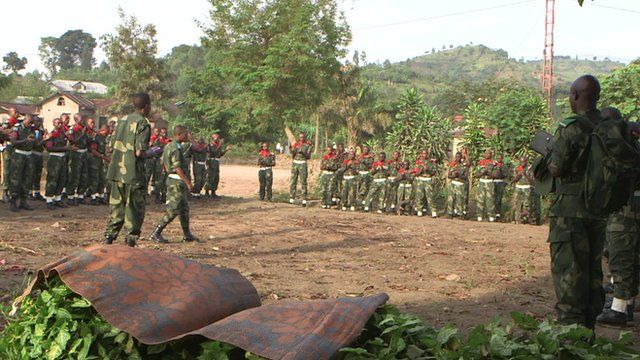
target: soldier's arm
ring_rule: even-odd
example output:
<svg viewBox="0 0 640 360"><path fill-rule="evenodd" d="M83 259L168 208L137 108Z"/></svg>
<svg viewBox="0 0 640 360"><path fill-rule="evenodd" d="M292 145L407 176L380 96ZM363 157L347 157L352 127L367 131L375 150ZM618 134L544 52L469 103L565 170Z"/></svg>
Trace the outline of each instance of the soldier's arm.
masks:
<svg viewBox="0 0 640 360"><path fill-rule="evenodd" d="M548 162L548 167L550 174L554 177L559 177L565 174L573 156L576 145L574 139L575 136L579 130L577 125L572 125L573 123L566 124L564 121L559 127L554 136L553 143Z"/></svg>
<svg viewBox="0 0 640 360"><path fill-rule="evenodd" d="M145 121L138 121L136 129L134 149L135 149L135 156L139 158L145 158L152 157L158 154L153 151L149 152L150 128L149 124Z"/></svg>
<svg viewBox="0 0 640 360"><path fill-rule="evenodd" d="M18 133L15 131L11 133L11 144L14 145L19 145L24 144L30 142L32 142L36 139L32 136L34 135L30 135L26 138L22 140L18 140Z"/></svg>
<svg viewBox="0 0 640 360"><path fill-rule="evenodd" d="M171 166L175 172L180 178L187 187L191 193L193 190L193 186L191 182L186 175L182 168L182 162L181 164L182 157L179 150L177 150L172 153L170 158Z"/></svg>
<svg viewBox="0 0 640 360"><path fill-rule="evenodd" d="M311 158L311 154L312 148L311 143L309 143L308 146L306 153L304 154L306 159L309 160Z"/></svg>

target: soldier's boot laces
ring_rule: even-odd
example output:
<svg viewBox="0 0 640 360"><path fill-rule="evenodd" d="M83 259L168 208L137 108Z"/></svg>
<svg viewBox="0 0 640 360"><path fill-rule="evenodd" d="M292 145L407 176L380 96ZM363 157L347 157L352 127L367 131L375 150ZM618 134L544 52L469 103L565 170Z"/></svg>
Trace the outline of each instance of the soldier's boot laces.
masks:
<svg viewBox="0 0 640 360"><path fill-rule="evenodd" d="M608 309L603 311L600 315L597 316L596 321L600 324L614 326L625 326L627 322L627 314L623 312L619 312L611 309Z"/></svg>
<svg viewBox="0 0 640 360"><path fill-rule="evenodd" d="M186 228L188 229L183 229L183 241L186 242L194 242L192 241L198 242L201 240L190 232L190 229Z"/></svg>
<svg viewBox="0 0 640 360"><path fill-rule="evenodd" d="M18 212L19 210L17 203L17 199L10 199L9 204L10 202L10 210L13 212Z"/></svg>
<svg viewBox="0 0 640 360"><path fill-rule="evenodd" d="M166 225L162 224L160 224L155 228L154 232L150 235L151 240L155 241L155 242L163 244L168 243L168 241L162 236L162 232L164 228Z"/></svg>
<svg viewBox="0 0 640 360"><path fill-rule="evenodd" d="M35 210L28 204L26 199L21 199L19 207L19 209L24 210L31 211Z"/></svg>

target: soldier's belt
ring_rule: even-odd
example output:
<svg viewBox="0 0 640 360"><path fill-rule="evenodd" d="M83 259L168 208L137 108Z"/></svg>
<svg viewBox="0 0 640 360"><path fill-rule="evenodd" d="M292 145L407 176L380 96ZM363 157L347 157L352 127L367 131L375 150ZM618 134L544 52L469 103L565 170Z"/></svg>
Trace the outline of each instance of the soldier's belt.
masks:
<svg viewBox="0 0 640 360"><path fill-rule="evenodd" d="M219 163L220 159L221 158L211 158L208 160L217 161L218 161Z"/></svg>
<svg viewBox="0 0 640 360"><path fill-rule="evenodd" d="M64 152L49 152L50 157L51 156L62 157L66 156L66 153Z"/></svg>
<svg viewBox="0 0 640 360"><path fill-rule="evenodd" d="M401 183L400 182L399 187L408 188L412 187L412 184L408 183Z"/></svg>
<svg viewBox="0 0 640 360"><path fill-rule="evenodd" d="M75 149L74 151L78 153L86 153L87 151L87 149Z"/></svg>
<svg viewBox="0 0 640 360"><path fill-rule="evenodd" d="M270 170L273 168L271 167L260 167L259 170Z"/></svg>
<svg viewBox="0 0 640 360"><path fill-rule="evenodd" d="M362 175L367 175L371 172L367 171L359 171L359 174Z"/></svg>
<svg viewBox="0 0 640 360"><path fill-rule="evenodd" d="M391 181L393 181L397 179L394 177L388 177L387 179Z"/></svg>
<svg viewBox="0 0 640 360"><path fill-rule="evenodd" d="M330 175L334 174L334 171L323 170L322 173L324 175Z"/></svg>
<svg viewBox="0 0 640 360"><path fill-rule="evenodd" d="M293 163L296 164L305 164L308 162L305 160L293 160Z"/></svg>
<svg viewBox="0 0 640 360"><path fill-rule="evenodd" d="M30 156L32 153L32 151L26 151L18 149L14 149L14 151L15 153L27 156Z"/></svg>
<svg viewBox="0 0 640 360"><path fill-rule="evenodd" d="M531 187L531 185L523 184L516 184L516 188L519 189L530 189Z"/></svg>
<svg viewBox="0 0 640 360"><path fill-rule="evenodd" d="M344 178L342 179L349 180L353 179L356 177L353 175L346 175L342 177Z"/></svg>
<svg viewBox="0 0 640 360"><path fill-rule="evenodd" d="M387 179L385 178L377 178L372 180L376 183L383 183L387 181Z"/></svg>
<svg viewBox="0 0 640 360"><path fill-rule="evenodd" d="M418 180L422 181L426 181L428 182L432 181L432 178L430 177L418 177Z"/></svg>
<svg viewBox="0 0 640 360"><path fill-rule="evenodd" d="M491 179L481 179L483 178L479 179L480 182L485 183L493 183L493 180Z"/></svg>
<svg viewBox="0 0 640 360"><path fill-rule="evenodd" d="M196 161L195 163L199 165L206 165L206 162L202 161Z"/></svg>
<svg viewBox="0 0 640 360"><path fill-rule="evenodd" d="M496 183L503 183L504 181L504 179L494 179L493 182Z"/></svg>
<svg viewBox="0 0 640 360"><path fill-rule="evenodd" d="M460 186L464 185L464 182L455 180L453 180L452 179L451 184L458 186Z"/></svg>
<svg viewBox="0 0 640 360"><path fill-rule="evenodd" d="M177 174L168 174L168 178L176 180L181 180L180 176Z"/></svg>
<svg viewBox="0 0 640 360"><path fill-rule="evenodd" d="M32 154L35 155L42 156L43 154L42 152L36 151L32 151Z"/></svg>

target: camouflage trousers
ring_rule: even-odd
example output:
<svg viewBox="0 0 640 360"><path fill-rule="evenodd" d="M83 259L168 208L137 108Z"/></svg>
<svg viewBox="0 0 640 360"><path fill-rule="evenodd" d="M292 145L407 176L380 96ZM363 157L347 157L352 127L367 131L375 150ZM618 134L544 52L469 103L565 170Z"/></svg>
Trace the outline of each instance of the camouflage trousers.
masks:
<svg viewBox="0 0 640 360"><path fill-rule="evenodd" d="M207 184L204 190L210 191L214 193L217 191L219 185L220 175L220 160L215 158L208 158L206 162L207 164Z"/></svg>
<svg viewBox="0 0 640 360"><path fill-rule="evenodd" d="M412 207L414 191L412 183L406 182L400 182L397 189L396 198L396 210L399 214L412 212Z"/></svg>
<svg viewBox="0 0 640 360"><path fill-rule="evenodd" d="M258 173L259 183L259 196L261 200L266 199L268 200L272 199L273 169L269 167L268 168L260 169Z"/></svg>
<svg viewBox="0 0 640 360"><path fill-rule="evenodd" d="M66 155L62 156L53 155L50 153L48 157L46 165L47 167L46 175L45 196L49 199L55 198L61 196L66 182L66 173L65 169L67 165ZM61 199L55 199L59 201Z"/></svg>
<svg viewBox="0 0 640 360"><path fill-rule="evenodd" d="M478 218L485 217L495 217L495 183L490 179L479 179L476 197L476 213Z"/></svg>
<svg viewBox="0 0 640 360"><path fill-rule="evenodd" d="M145 175L147 183L151 186L152 189L155 189L156 178L157 174L156 171L158 166L162 167L161 162L159 158L147 158L144 163L145 167Z"/></svg>
<svg viewBox="0 0 640 360"><path fill-rule="evenodd" d="M90 156L88 160L89 160L89 194L93 196L102 194L105 192L106 184L106 179L104 170L105 164L104 160L98 157Z"/></svg>
<svg viewBox="0 0 640 360"><path fill-rule="evenodd" d="M534 192L533 186L529 185L516 185L514 192L513 208L514 214L514 221L517 223L527 223L534 224L538 222L539 198Z"/></svg>
<svg viewBox="0 0 640 360"><path fill-rule="evenodd" d="M320 178L320 182L322 190L322 205L327 206L331 206L332 202L332 198L335 190L334 186L336 177L335 172L329 171L322 171Z"/></svg>
<svg viewBox="0 0 640 360"><path fill-rule="evenodd" d="M387 178L382 178L380 179L373 179L368 193L366 197L364 206L372 211L374 210L374 206L378 210L383 210L386 203L384 198L387 185Z"/></svg>
<svg viewBox="0 0 640 360"><path fill-rule="evenodd" d="M358 198L359 202L363 204L369 192L371 185L372 179L371 175L369 171L363 171L359 173L358 180Z"/></svg>
<svg viewBox="0 0 640 360"><path fill-rule="evenodd" d="M32 187L33 171L33 164L31 155L20 154L20 150L15 149L12 155L10 163L11 167L9 175L9 191L12 199L26 199L27 196Z"/></svg>
<svg viewBox="0 0 640 360"><path fill-rule="evenodd" d="M607 245L609 252L609 267L613 278L614 290L614 297L619 299L630 300L638 295L638 289L640 285L640 217L634 212L632 212L629 206L626 206L618 212L611 214L608 220L606 232L607 238Z"/></svg>
<svg viewBox="0 0 640 360"><path fill-rule="evenodd" d="M452 180L449 185L447 204L447 214L448 214L454 217L467 217L468 195L468 183L456 180Z"/></svg>
<svg viewBox="0 0 640 360"><path fill-rule="evenodd" d="M7 146L2 153L2 177L3 181L2 186L3 191L9 192L10 184L10 179L11 159L13 152L12 146Z"/></svg>
<svg viewBox="0 0 640 360"><path fill-rule="evenodd" d="M166 182L167 184L167 191L166 210L165 214L160 221L159 226L163 228L173 220L177 216L179 216L180 223L183 230L189 230L189 207L188 200L189 192L187 187L182 180L176 179L169 177Z"/></svg>
<svg viewBox="0 0 640 360"><path fill-rule="evenodd" d="M335 176L333 176L332 184L332 188L333 188L331 196L332 200L335 199L340 199L342 192L342 182L344 173L339 170L335 172Z"/></svg>
<svg viewBox="0 0 640 360"><path fill-rule="evenodd" d="M31 190L36 191L34 192L40 193L42 175L43 171L43 154L40 152L32 152L31 158L33 165L33 175L32 180L33 178Z"/></svg>
<svg viewBox="0 0 640 360"><path fill-rule="evenodd" d="M354 207L358 205L357 200L357 180L358 182L357 176L353 175L344 175L342 182L342 187L343 189L341 199L341 207L346 208Z"/></svg>
<svg viewBox="0 0 640 360"><path fill-rule="evenodd" d="M415 190L416 195L415 198L415 211L425 211L436 212L435 200L436 196L434 181L432 178L419 178L415 182Z"/></svg>
<svg viewBox="0 0 640 360"><path fill-rule="evenodd" d="M192 165L192 169L194 178L194 182L193 187L194 185L193 193L199 194L204 187L207 178L206 167L206 162L201 162L193 161Z"/></svg>
<svg viewBox="0 0 640 360"><path fill-rule="evenodd" d="M494 213L497 218L501 217L502 211L503 199L506 187L506 183L503 179L494 180Z"/></svg>
<svg viewBox="0 0 640 360"><path fill-rule="evenodd" d="M294 200L296 196L298 179L300 180L303 201L307 199L308 191L307 181L308 173L308 167L306 162L301 163L293 162L292 164L290 182L290 198Z"/></svg>
<svg viewBox="0 0 640 360"><path fill-rule="evenodd" d="M127 244L134 245L140 235L145 215L146 197L147 194L145 186L126 184L115 181L110 181L111 187L111 192L109 200L109 219L104 234L104 238L115 240L124 225Z"/></svg>
<svg viewBox="0 0 640 360"><path fill-rule="evenodd" d="M71 196L77 196L84 197L88 187L88 156L86 152L70 151L69 154L69 169L67 185L67 193Z"/></svg>
<svg viewBox="0 0 640 360"><path fill-rule="evenodd" d="M603 246L605 239L606 222L602 219L592 219L565 217L551 217L549 235L548 240L550 244L551 264L551 269L557 301L555 306L558 322L565 324L571 324L578 323L590 328L594 328L596 316L602 311L604 301L604 292L602 286L603 275L601 262Z"/></svg>

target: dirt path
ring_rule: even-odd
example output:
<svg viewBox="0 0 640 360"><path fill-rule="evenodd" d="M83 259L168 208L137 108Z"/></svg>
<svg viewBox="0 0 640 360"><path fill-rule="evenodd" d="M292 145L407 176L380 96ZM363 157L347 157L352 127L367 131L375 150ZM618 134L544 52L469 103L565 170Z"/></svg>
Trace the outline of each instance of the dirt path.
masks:
<svg viewBox="0 0 640 360"><path fill-rule="evenodd" d="M162 215L163 206L149 205L140 245L181 255L204 263L238 269L256 286L264 302L286 299L312 299L388 292L391 303L420 316L434 326L452 323L465 329L499 315L508 318L511 311L528 312L539 318L552 314L554 298L550 277L546 227L369 214L296 207L285 204L260 202L255 199L257 188L257 170L253 167L223 165L222 173L221 201L194 201L191 206L192 230L205 241L192 244L179 243L179 224L171 224L165 232L171 244L160 246L147 240L154 224ZM0 203L0 302L7 304L28 273L81 247L99 243L106 220L107 207L83 206L50 212L39 203L35 212L12 214ZM275 169L275 189L287 190L288 170Z"/></svg>

